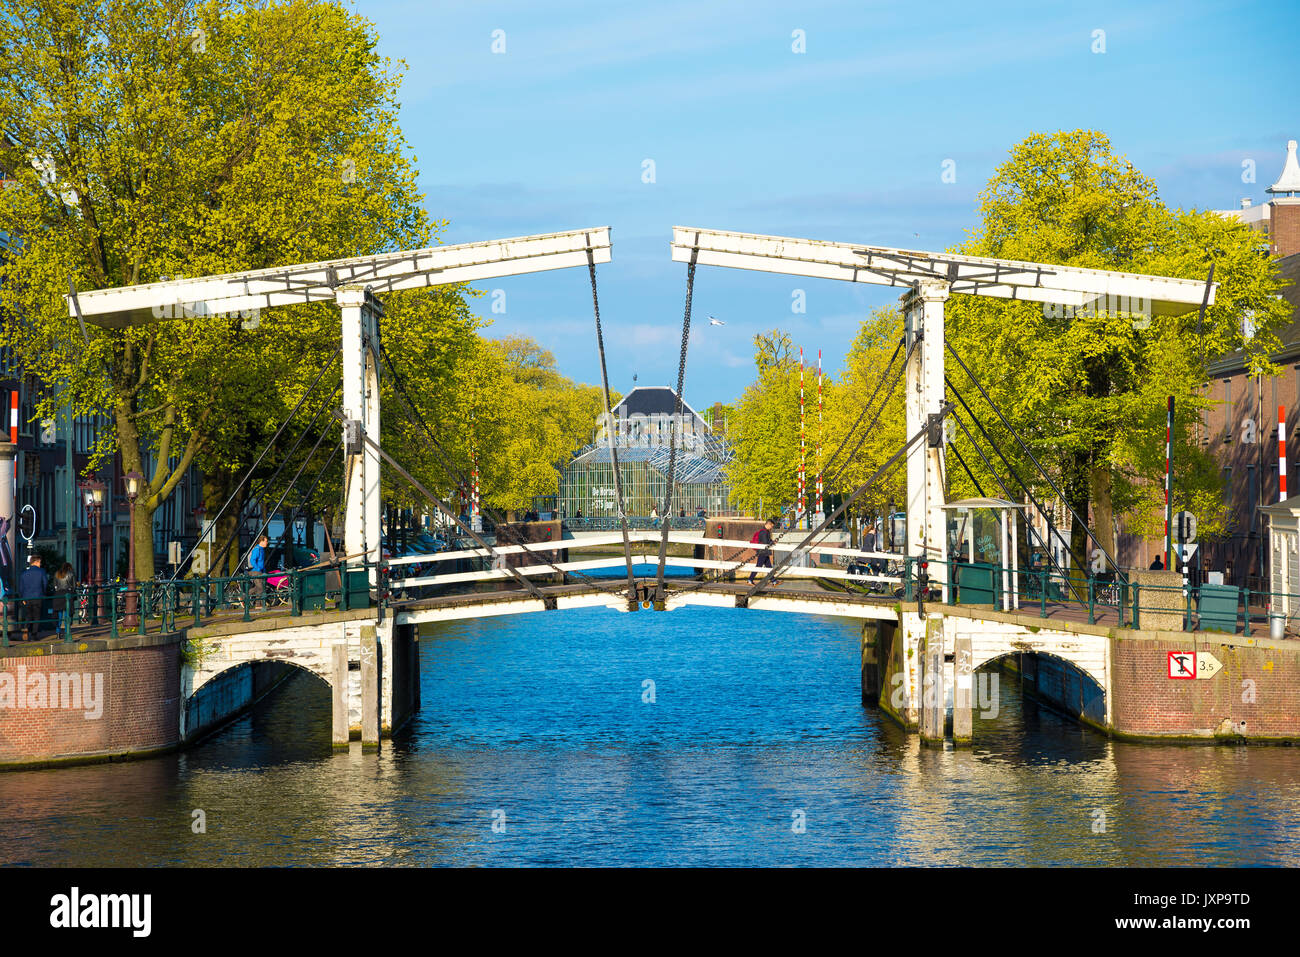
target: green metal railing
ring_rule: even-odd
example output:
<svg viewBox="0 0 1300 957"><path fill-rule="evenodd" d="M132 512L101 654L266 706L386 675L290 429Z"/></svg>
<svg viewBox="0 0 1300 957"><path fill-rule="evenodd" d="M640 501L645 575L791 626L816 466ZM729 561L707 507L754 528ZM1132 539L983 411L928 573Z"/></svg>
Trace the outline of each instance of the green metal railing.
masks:
<svg viewBox="0 0 1300 957"><path fill-rule="evenodd" d="M1181 630L1239 632L1249 637L1262 623L1266 629L1280 598L1288 598L1290 607L1300 609L1300 592L1269 592L1222 585L1142 585L1121 574L1067 576L1049 569L1020 569L1004 573L1000 566L985 563L927 560L923 572L919 558L905 558L901 597L911 603L922 597L927 602L1005 608L1008 591L1013 591L1015 610L1048 618L1066 608L1080 611L1091 625L1112 617L1120 627L1138 629L1155 616L1176 616ZM941 586L944 567L948 569L946 597ZM927 582L926 595L921 596L920 580L923 573Z"/></svg>
<svg viewBox="0 0 1300 957"><path fill-rule="evenodd" d="M385 562L342 562L335 564L261 574L141 582L130 588L123 583L80 586L73 591L36 599L0 598L0 648L26 636L74 641L80 635L107 632L107 637L169 633L219 617L251 621L256 613L298 617L308 610L347 610L388 604L388 568ZM369 586L372 569L376 572L377 589Z"/></svg>

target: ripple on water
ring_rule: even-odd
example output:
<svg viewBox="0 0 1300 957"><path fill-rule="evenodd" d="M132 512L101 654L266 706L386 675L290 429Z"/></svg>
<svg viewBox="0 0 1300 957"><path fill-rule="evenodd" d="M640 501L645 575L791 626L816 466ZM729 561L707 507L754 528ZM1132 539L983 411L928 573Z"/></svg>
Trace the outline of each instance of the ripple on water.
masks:
<svg viewBox="0 0 1300 957"><path fill-rule="evenodd" d="M1300 752L1295 749L1152 746L1111 742L1004 690L997 718L977 721L973 749L929 750L859 700L858 628L833 619L716 609L627 614L595 609L450 624L428 630L421 643L422 710L403 734L376 754L331 751L328 697L324 684L304 675L194 750L147 761L0 775L6 822L0 837L0 864L155 865L369 864L422 865L1050 865L1300 864ZM207 834L191 833L193 810L206 812Z"/></svg>

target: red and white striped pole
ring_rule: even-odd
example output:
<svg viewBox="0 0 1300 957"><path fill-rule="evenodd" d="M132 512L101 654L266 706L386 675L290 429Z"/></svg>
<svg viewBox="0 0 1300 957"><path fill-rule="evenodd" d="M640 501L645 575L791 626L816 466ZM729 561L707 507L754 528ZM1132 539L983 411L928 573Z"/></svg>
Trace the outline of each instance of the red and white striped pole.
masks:
<svg viewBox="0 0 1300 957"><path fill-rule="evenodd" d="M472 450L472 486L470 492L470 506L471 528L476 532L481 530L479 470L476 450Z"/></svg>
<svg viewBox="0 0 1300 957"><path fill-rule="evenodd" d="M1287 467L1286 444L1286 419L1284 406L1278 405L1278 451L1279 473L1279 502L1285 501L1287 497Z"/></svg>
<svg viewBox="0 0 1300 957"><path fill-rule="evenodd" d="M805 428L804 373L804 355L802 345L799 351L800 376L799 381L800 433L800 462L798 474L798 527L802 528L806 515L806 461Z"/></svg>
<svg viewBox="0 0 1300 957"><path fill-rule="evenodd" d="M823 379L822 350L818 349L817 388L818 433L815 445L815 456L817 472L816 477L816 502L815 506L819 522L824 513L822 461L823 419Z"/></svg>
<svg viewBox="0 0 1300 957"><path fill-rule="evenodd" d="M10 393L10 442L16 446L18 442L18 419L19 395L17 385ZM18 469L18 461L16 453L13 464L15 497L17 493ZM15 525L16 523L16 501L15 504Z"/></svg>
<svg viewBox="0 0 1300 957"><path fill-rule="evenodd" d="M1172 447L1172 434L1174 403L1174 396L1169 396L1167 402L1166 447L1165 498L1165 549L1166 555L1165 566L1166 570L1173 570L1172 558L1173 553L1172 538L1171 483Z"/></svg>

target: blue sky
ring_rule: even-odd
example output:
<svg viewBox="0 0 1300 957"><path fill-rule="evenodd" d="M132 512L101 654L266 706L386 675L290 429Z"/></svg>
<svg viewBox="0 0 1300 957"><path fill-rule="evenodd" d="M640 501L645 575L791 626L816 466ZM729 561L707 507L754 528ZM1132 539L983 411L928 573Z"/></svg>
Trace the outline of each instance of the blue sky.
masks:
<svg viewBox="0 0 1300 957"><path fill-rule="evenodd" d="M1259 202L1281 169L1287 139L1300 138L1294 51L1293 8L1287 3L960 3L704 2L358 2L355 9L377 25L383 55L407 61L400 120L417 158L428 210L449 223L443 241L463 242L599 225L613 227L613 262L599 270L612 387L674 382L684 301L685 266L669 260L671 226L680 225L928 249L947 248L974 226L977 195L1012 146L1029 133L1090 127L1109 134L1114 148L1159 182L1164 201L1178 207L1234 208L1245 195ZM685 395L695 407L736 398L753 377L752 335L779 326L834 372L868 310L897 300L897 292L875 286L701 267L697 273ZM562 372L584 382L600 381L586 271L565 270L480 285L505 291L505 314L492 315L490 297L473 300L474 310L494 320L487 335L529 334L555 353ZM807 313L791 313L792 292L805 289ZM1257 183L1241 182L1246 158L1257 163ZM654 160L655 182L643 182L644 160ZM803 31L807 52L793 52L795 30ZM504 31L505 53L491 50L496 30ZM955 163L955 183L941 178L947 160ZM1104 31L1105 52L1094 52L1096 30Z"/></svg>

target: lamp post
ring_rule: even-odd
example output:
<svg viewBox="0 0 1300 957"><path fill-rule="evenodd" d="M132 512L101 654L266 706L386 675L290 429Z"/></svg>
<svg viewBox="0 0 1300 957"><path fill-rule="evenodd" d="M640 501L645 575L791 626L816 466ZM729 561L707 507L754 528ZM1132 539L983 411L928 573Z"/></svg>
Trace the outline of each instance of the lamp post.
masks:
<svg viewBox="0 0 1300 957"><path fill-rule="evenodd" d="M134 471L123 475L129 510L128 559L128 575L124 622L124 626L128 629L137 627L139 622L137 615L139 606L136 585L134 526L135 505L140 491L143 476Z"/></svg>
<svg viewBox="0 0 1300 957"><path fill-rule="evenodd" d="M204 502L200 501L192 510L196 529L196 534L195 557L192 564L193 568L199 560L198 556L205 538L205 524L206 508ZM179 568L174 570L174 574L179 574Z"/></svg>
<svg viewBox="0 0 1300 957"><path fill-rule="evenodd" d="M95 610L96 618L102 616L103 606L103 598L101 589L102 579L100 564L100 531L99 516L103 506L105 485L97 479L89 479L79 485L88 516L89 566L87 570L89 583L94 587L96 593Z"/></svg>

